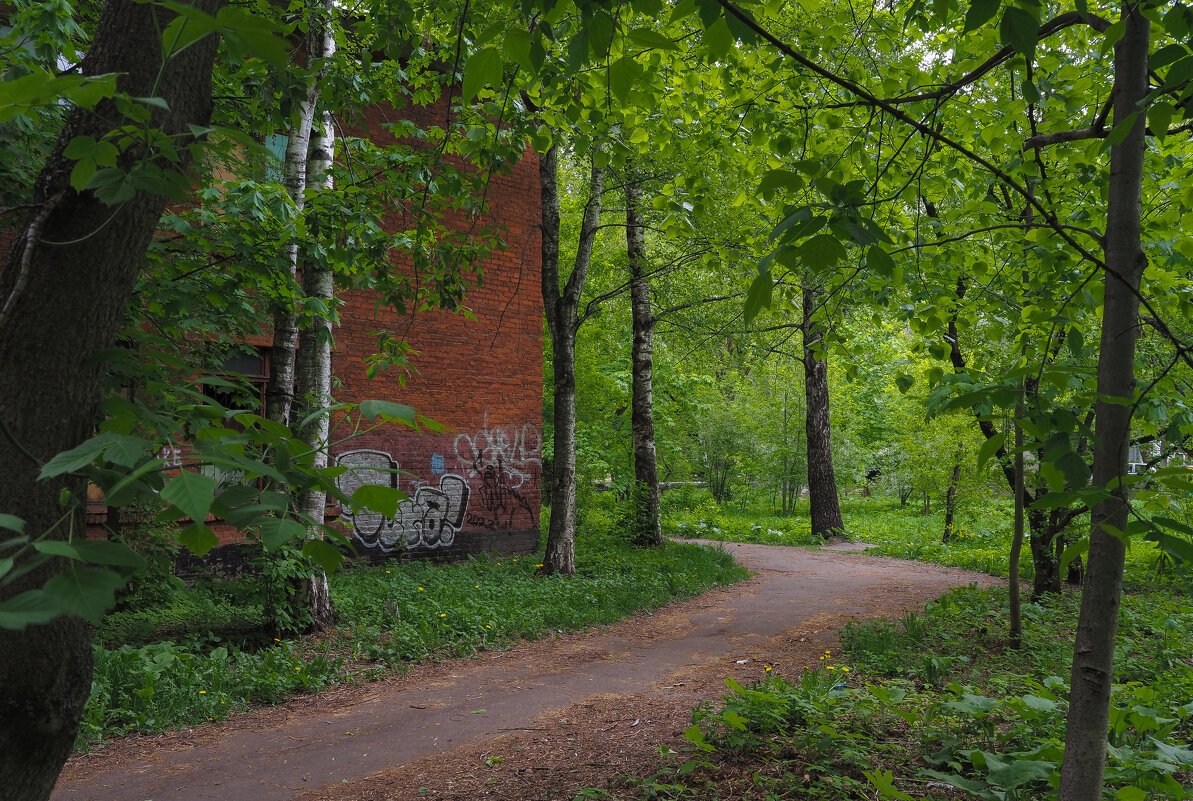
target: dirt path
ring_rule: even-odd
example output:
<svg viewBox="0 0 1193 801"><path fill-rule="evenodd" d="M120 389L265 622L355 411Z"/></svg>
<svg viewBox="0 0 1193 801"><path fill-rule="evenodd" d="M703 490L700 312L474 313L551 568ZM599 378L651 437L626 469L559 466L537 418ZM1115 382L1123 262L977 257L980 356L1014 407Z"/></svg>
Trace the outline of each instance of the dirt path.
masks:
<svg viewBox="0 0 1193 801"><path fill-rule="evenodd" d="M730 544L733 555L758 576L598 631L565 635L474 658L418 667L396 681L334 691L200 729L121 741L67 764L52 801L165 801L169 799L225 799L243 801L458 798L571 799L577 787L604 786L611 775L653 770L661 745L675 747L696 702L720 698L726 676L745 682L762 677L766 664L791 677L836 646L834 633L849 620L899 615L903 609L919 607L954 585L994 583L990 577L953 569L836 551Z"/></svg>

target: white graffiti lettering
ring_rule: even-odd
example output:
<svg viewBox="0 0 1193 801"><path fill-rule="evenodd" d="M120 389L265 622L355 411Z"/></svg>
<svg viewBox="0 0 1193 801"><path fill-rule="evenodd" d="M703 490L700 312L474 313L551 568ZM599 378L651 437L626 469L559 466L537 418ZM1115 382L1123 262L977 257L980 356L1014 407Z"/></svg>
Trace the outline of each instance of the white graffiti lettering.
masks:
<svg viewBox="0 0 1193 801"><path fill-rule="evenodd" d="M469 502L470 490L467 480L458 475L447 474L440 476L438 488L423 485L414 490L414 495L400 503L395 517L391 519L370 511L345 513L356 536L365 547L378 549L386 553L407 547L446 548L451 546L465 519ZM350 468L336 479L339 489L350 496L363 485L398 486L398 464L388 452L364 449L341 453L335 463Z"/></svg>

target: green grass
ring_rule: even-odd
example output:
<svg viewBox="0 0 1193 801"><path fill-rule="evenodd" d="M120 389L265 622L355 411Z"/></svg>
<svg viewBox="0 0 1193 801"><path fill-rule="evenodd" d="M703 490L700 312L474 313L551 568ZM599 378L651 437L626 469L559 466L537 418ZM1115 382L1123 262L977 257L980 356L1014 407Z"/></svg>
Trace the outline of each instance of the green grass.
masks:
<svg viewBox="0 0 1193 801"><path fill-rule="evenodd" d="M950 542L942 544L943 512L938 509L926 516L917 502L901 507L896 500L880 496L869 497L847 496L841 499L847 538L876 545L870 554L942 564L1004 577L1009 574L1009 554L1012 538L1012 507L1010 501L998 497L969 502L960 509ZM664 529L670 536L777 545L819 545L824 541L810 534L807 499L801 500L791 516L758 516L742 511L718 508L710 499L692 508L668 508L664 515ZM1129 589L1143 589L1156 584L1162 555L1154 544L1135 538L1128 549L1125 582ZM1030 582L1034 574L1029 547L1025 542L1020 561L1020 579ZM1171 576L1177 585L1188 586L1188 576Z"/></svg>
<svg viewBox="0 0 1193 801"><path fill-rule="evenodd" d="M730 692L718 703L697 706L683 752L667 754L657 774L620 780L628 792L613 795L590 790L585 797L743 799L809 798L836 801L867 798L938 799L980 798L989 801L1045 801L1056 797L1068 694L1067 679L1078 600L1072 593L1042 605L1028 605L1022 647L1011 649L1005 636L1005 590L968 588L953 590L918 613L908 613L898 620L853 623L842 632L845 654L825 655L820 666L791 677L772 675L747 687L727 680ZM1106 798L1118 801L1193 798L1193 653L1193 612L1188 597L1162 590L1128 595L1123 608L1112 703Z"/></svg>
<svg viewBox="0 0 1193 801"><path fill-rule="evenodd" d="M526 639L601 625L747 576L723 550L686 544L669 544L660 549L635 549L616 537L581 534L577 543L577 576L535 577L540 560L531 556L476 558L460 563L390 562L377 565L353 565L330 577L332 599L338 615L337 628L323 636L282 640L246 631L263 620L260 605L248 602L244 587L148 588L154 603L128 604L100 627L95 676L77 745L82 748L130 732L150 733L226 719L231 713L345 682L382 678L414 661L464 655ZM173 639L137 644L162 631L173 633Z"/></svg>
<svg viewBox="0 0 1193 801"><path fill-rule="evenodd" d="M1055 798L1079 594L1072 591L1023 608L1025 627L1020 648L1012 648L1007 637L1006 590L970 587L951 591L923 610L897 619L852 623L841 632L844 654L826 655L819 667L794 676L774 676L747 687L734 684L720 703L697 706L683 753L665 755L658 774L613 782L625 792L586 791L583 797L742 799L808 798L838 800L867 798L1042 800ZM1133 542L1128 556L1127 581L1116 651L1106 798L1121 801L1193 798L1193 606L1188 573L1157 575L1157 552L1149 543ZM952 543L941 544L942 516L882 498L844 498L843 509L850 538L879 545L876 553L1006 575L1010 538L1010 504L996 500L963 510ZM773 543L775 534L760 535L748 516L700 508L670 511L670 520L700 523L727 539ZM1025 552L1024 579L1031 578L1030 556Z"/></svg>

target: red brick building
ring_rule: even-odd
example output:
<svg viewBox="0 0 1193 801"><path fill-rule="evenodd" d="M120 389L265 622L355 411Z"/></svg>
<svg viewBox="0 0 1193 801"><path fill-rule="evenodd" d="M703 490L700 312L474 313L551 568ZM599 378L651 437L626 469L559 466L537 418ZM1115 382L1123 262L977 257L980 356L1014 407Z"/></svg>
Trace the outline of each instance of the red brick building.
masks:
<svg viewBox="0 0 1193 801"><path fill-rule="evenodd" d="M490 253L483 261L483 281L470 285L463 300L472 315L432 311L400 317L391 309L376 309L375 298L363 291L342 292L341 324L335 332L333 372L340 385L333 391L337 402L355 402L372 398L401 402L448 427L447 432L417 432L394 426L368 433L333 449L332 462L358 468L340 478L342 488L350 491L359 481L376 481L400 488L409 496L394 519L346 514L341 520L363 553L382 554L402 550L412 555L457 556L485 551L526 552L538 546L542 447L542 310L539 249L540 195L536 156L530 148L508 174L495 174L487 190L488 212L477 222L460 217L453 224L497 226L507 247ZM376 330L399 330L412 348L411 369L402 387L400 372L391 370L367 379L365 358L376 350ZM390 135L381 129L386 112L372 108L352 133L378 141ZM443 122L441 107L403 109L401 114L422 126ZM407 226L403 209L395 209L386 222L395 231ZM401 471L397 475L366 468Z"/></svg>
<svg viewBox="0 0 1193 801"><path fill-rule="evenodd" d="M529 147L511 171L494 174L486 191L488 211L477 220L460 214L447 223L457 230L496 229L508 247L491 251L482 261L483 280L471 280L462 301L470 314L428 311L401 316L364 290L341 291L340 325L334 330L333 363L335 401L353 403L374 398L398 402L447 427L445 431L417 431L391 424L332 447L331 462L355 468L337 479L349 495L361 482L396 486L409 496L395 518L345 512L338 519L362 555L404 554L450 558L491 551L506 553L533 551L538 545L542 458L542 303L540 285L540 192L536 155ZM429 107L372 108L346 132L379 143L392 140L382 123L404 118L424 127L444 123L442 104ZM376 351L378 330L396 331L410 346L410 371L388 370L371 379L366 376L366 359ZM261 355L233 358L225 367L263 386L268 377L269 334L251 338ZM90 522L97 536L107 518L101 493L92 498ZM219 521L209 521L225 546L244 541L241 532ZM410 228L405 209L397 207L385 216L386 227L393 232ZM238 558L222 549L211 555L216 563ZM398 270L412 269L399 253L391 258Z"/></svg>

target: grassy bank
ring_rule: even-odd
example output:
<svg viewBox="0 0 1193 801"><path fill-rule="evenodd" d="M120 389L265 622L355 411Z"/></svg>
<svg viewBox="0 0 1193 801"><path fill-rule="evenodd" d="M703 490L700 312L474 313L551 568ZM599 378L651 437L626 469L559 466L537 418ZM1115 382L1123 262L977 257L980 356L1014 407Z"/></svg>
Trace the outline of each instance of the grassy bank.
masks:
<svg viewBox="0 0 1193 801"><path fill-rule="evenodd" d="M380 679L419 660L465 655L527 639L604 624L740 579L747 575L722 550L676 543L657 550L634 549L618 538L581 535L577 544L577 576L536 578L539 560L531 556L483 558L448 564L425 562L351 566L330 578L332 598L338 615L337 628L317 637L278 639L254 631L264 618L261 608L245 601L249 594L224 586L158 588L154 603L116 613L99 631L94 682L78 743L81 749L129 732L148 733L218 721L255 704L275 704L291 696L347 682ZM116 645L134 634L144 640L157 630L170 632L171 640Z"/></svg>
<svg viewBox="0 0 1193 801"><path fill-rule="evenodd" d="M742 799L981 799L1002 801L1055 799L1062 751L1069 662L1078 601L1074 594L1027 608L1028 623L1020 649L1011 648L1005 637L1005 591L968 588L951 592L919 613L896 620L852 625L843 631L844 655L826 654L819 667L794 676L772 676L748 688L733 683L722 701L695 709L684 752L670 755L656 776L618 780L608 789L585 791L583 797ZM1131 594L1124 604L1112 710L1106 798L1121 801L1193 798L1193 754L1188 745L1193 734L1193 611L1186 596L1164 591Z"/></svg>

